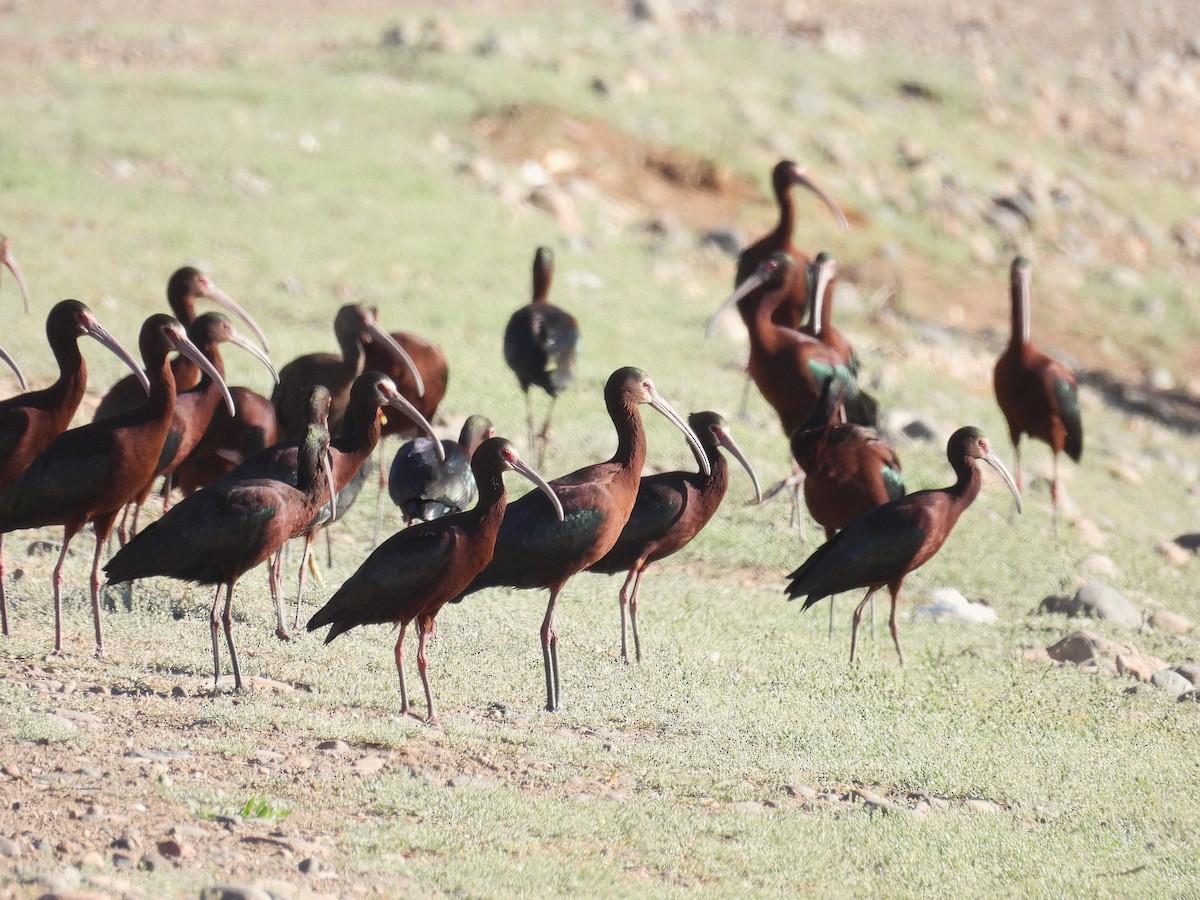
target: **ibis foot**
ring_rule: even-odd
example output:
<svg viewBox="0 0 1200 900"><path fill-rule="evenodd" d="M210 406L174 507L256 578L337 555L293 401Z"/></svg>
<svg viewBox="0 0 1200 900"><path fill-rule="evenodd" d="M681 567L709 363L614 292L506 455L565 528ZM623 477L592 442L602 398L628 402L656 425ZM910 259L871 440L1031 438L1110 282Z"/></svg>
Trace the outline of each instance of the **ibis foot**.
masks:
<svg viewBox="0 0 1200 900"><path fill-rule="evenodd" d="M275 636L282 641L289 641L293 638L285 626L280 625L275 629Z"/></svg>

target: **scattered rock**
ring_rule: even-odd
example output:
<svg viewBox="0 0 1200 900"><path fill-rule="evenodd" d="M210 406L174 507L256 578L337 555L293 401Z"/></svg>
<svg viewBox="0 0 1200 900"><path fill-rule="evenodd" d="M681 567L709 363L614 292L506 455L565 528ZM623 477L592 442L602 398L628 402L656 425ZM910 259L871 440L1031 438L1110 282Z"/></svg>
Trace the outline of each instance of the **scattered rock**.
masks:
<svg viewBox="0 0 1200 900"><path fill-rule="evenodd" d="M938 622L951 621L967 624L979 624L997 621L996 611L985 603L968 601L959 591L952 588L937 588L932 593L930 603L917 607L913 616L925 616Z"/></svg>
<svg viewBox="0 0 1200 900"><path fill-rule="evenodd" d="M320 861L314 857L307 857L299 863L298 868L301 873L312 875L320 874L324 871L324 867Z"/></svg>
<svg viewBox="0 0 1200 900"><path fill-rule="evenodd" d="M1190 561L1191 557L1191 553L1186 549L1174 541L1167 540L1160 543L1156 546L1156 552L1163 556L1170 564L1180 567L1186 566Z"/></svg>
<svg viewBox="0 0 1200 900"><path fill-rule="evenodd" d="M377 774L385 768L387 761L385 758L374 755L361 758L354 766L354 772L361 776L369 776Z"/></svg>
<svg viewBox="0 0 1200 900"><path fill-rule="evenodd" d="M783 786L783 791L790 796L806 801L812 801L816 799L817 795L817 791L810 787L804 785L792 784L787 784Z"/></svg>
<svg viewBox="0 0 1200 900"><path fill-rule="evenodd" d="M339 753L349 751L349 746L344 740L338 739L321 741L316 747L317 750L333 753Z"/></svg>
<svg viewBox="0 0 1200 900"><path fill-rule="evenodd" d="M1135 651L1128 654L1118 654L1115 658L1116 667L1118 674L1128 675L1144 682L1148 682L1156 672L1169 668L1165 660Z"/></svg>
<svg viewBox="0 0 1200 900"><path fill-rule="evenodd" d="M194 849L188 844L176 839L172 838L166 840L160 841L156 844L158 853L169 859L175 859L188 858L195 855Z"/></svg>
<svg viewBox="0 0 1200 900"><path fill-rule="evenodd" d="M1177 698L1177 702L1195 702L1200 703L1200 690L1195 689L1182 693Z"/></svg>
<svg viewBox="0 0 1200 900"><path fill-rule="evenodd" d="M1155 629L1175 635L1184 635L1191 631L1195 625L1189 619L1175 612L1164 609L1156 609L1149 615L1148 623Z"/></svg>
<svg viewBox="0 0 1200 900"><path fill-rule="evenodd" d="M1116 577L1120 572L1111 558L1101 554L1092 554L1080 560L1078 566L1081 570L1092 575L1110 578Z"/></svg>
<svg viewBox="0 0 1200 900"><path fill-rule="evenodd" d="M0 836L0 857L15 858L20 856L22 852L21 845L16 841L4 836Z"/></svg>
<svg viewBox="0 0 1200 900"><path fill-rule="evenodd" d="M273 900L270 894L266 891L253 885L239 884L230 883L202 888L200 895L200 900Z"/></svg>
<svg viewBox="0 0 1200 900"><path fill-rule="evenodd" d="M995 803L985 799L972 798L964 801L964 806L967 808L977 812L992 813L999 813L1003 811L1002 807Z"/></svg>
<svg viewBox="0 0 1200 900"><path fill-rule="evenodd" d="M765 813L766 809L762 803L757 801L740 801L727 804L727 809L744 815L755 816L759 816Z"/></svg>
<svg viewBox="0 0 1200 900"><path fill-rule="evenodd" d="M1200 664L1191 662L1175 665L1174 671L1189 680L1193 685L1200 686Z"/></svg>
<svg viewBox="0 0 1200 900"><path fill-rule="evenodd" d="M1083 585L1070 600L1064 595L1055 595L1045 598L1039 607L1046 612L1064 614L1070 617L1087 617L1107 620L1128 628L1138 628L1142 623L1142 611L1119 592L1102 582L1092 580Z"/></svg>
<svg viewBox="0 0 1200 900"><path fill-rule="evenodd" d="M1106 657L1114 657L1119 653L1130 653L1135 652L1133 648L1107 639L1086 630L1082 630L1071 633L1053 645L1046 648L1046 653L1053 659L1082 665Z"/></svg>
<svg viewBox="0 0 1200 900"><path fill-rule="evenodd" d="M1150 681L1154 686L1175 696L1179 695L1192 689L1193 683L1173 669L1162 669L1152 675Z"/></svg>
<svg viewBox="0 0 1200 900"><path fill-rule="evenodd" d="M866 810L871 813L888 814L894 812L896 808L890 801L873 791L864 788L860 788L853 791L853 795L862 799Z"/></svg>

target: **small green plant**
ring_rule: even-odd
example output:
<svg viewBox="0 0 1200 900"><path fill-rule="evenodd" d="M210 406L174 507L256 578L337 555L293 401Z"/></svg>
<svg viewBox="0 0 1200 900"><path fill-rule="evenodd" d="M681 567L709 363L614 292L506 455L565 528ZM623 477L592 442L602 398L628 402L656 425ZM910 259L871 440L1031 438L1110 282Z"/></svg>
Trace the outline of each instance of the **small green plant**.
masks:
<svg viewBox="0 0 1200 900"><path fill-rule="evenodd" d="M265 797L250 796L240 809L238 814L244 819L262 819L275 822L279 822L290 816L291 811L285 807Z"/></svg>

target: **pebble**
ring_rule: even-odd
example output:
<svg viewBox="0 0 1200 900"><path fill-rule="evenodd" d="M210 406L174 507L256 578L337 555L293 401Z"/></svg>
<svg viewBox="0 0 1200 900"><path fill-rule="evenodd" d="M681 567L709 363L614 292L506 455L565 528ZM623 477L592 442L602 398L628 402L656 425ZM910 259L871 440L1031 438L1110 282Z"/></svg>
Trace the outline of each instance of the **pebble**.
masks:
<svg viewBox="0 0 1200 900"><path fill-rule="evenodd" d="M244 884L228 883L203 888L200 893L200 900L273 900L270 893L254 885Z"/></svg>
<svg viewBox="0 0 1200 900"><path fill-rule="evenodd" d="M1093 575L1111 578L1116 577L1119 573L1119 569L1110 557L1100 554L1091 554L1078 561L1078 568Z"/></svg>
<svg viewBox="0 0 1200 900"><path fill-rule="evenodd" d="M740 801L727 804L727 809L740 814L752 816L760 816L764 814L766 810L765 806L761 802L755 801Z"/></svg>
<svg viewBox="0 0 1200 900"><path fill-rule="evenodd" d="M1174 670L1167 668L1155 672L1151 677L1150 682L1156 687L1175 697L1192 689L1192 682Z"/></svg>
<svg viewBox="0 0 1200 900"><path fill-rule="evenodd" d="M1144 682L1150 681L1153 675L1157 672L1168 668L1168 663L1158 658L1135 651L1129 654L1118 654L1115 659L1116 667L1118 674L1128 675Z"/></svg>
<svg viewBox="0 0 1200 900"><path fill-rule="evenodd" d="M1200 664L1192 662L1180 664L1174 667L1174 671L1186 678L1194 685L1200 687Z"/></svg>
<svg viewBox="0 0 1200 900"><path fill-rule="evenodd" d="M385 768L387 760L379 756L372 755L361 758L353 767L356 774L363 776L369 776L377 774Z"/></svg>
<svg viewBox="0 0 1200 900"><path fill-rule="evenodd" d="M326 740L317 744L316 749L322 751L334 753L340 753L349 750L349 746L345 741L338 739L333 740Z"/></svg>
<svg viewBox="0 0 1200 900"><path fill-rule="evenodd" d="M969 809L977 812L992 813L999 813L1003 811L1002 807L991 801L983 799L973 798L964 801L964 805Z"/></svg>
<svg viewBox="0 0 1200 900"><path fill-rule="evenodd" d="M139 869L147 871L164 871L173 868L171 861L164 856L158 853L151 852L143 855L138 864Z"/></svg>
<svg viewBox="0 0 1200 900"><path fill-rule="evenodd" d="M862 799L866 810L873 814L877 812L884 814L888 814L895 811L895 807L891 802L875 792L864 788L853 790L853 795Z"/></svg>
<svg viewBox="0 0 1200 900"><path fill-rule="evenodd" d="M1194 628L1194 624L1184 616L1166 609L1157 609L1151 613L1148 621L1153 628L1175 635L1185 635Z"/></svg>
<svg viewBox="0 0 1200 900"><path fill-rule="evenodd" d="M1045 649L1051 659L1079 664L1083 664L1099 660L1106 656L1114 656L1119 652L1132 652L1133 648L1107 639L1086 630L1079 630L1068 635L1058 642Z"/></svg>
<svg viewBox="0 0 1200 900"><path fill-rule="evenodd" d="M178 840L172 838L160 841L156 845L158 853L169 859L179 859L194 856L195 852L190 845Z"/></svg>
<svg viewBox="0 0 1200 900"><path fill-rule="evenodd" d="M1191 557L1191 553L1174 541L1170 540L1166 540L1157 545L1155 549L1161 555L1171 564L1178 567L1185 567L1190 561Z"/></svg>
<svg viewBox="0 0 1200 900"><path fill-rule="evenodd" d="M16 841L4 836L0 836L0 856L11 858L19 857L22 852L21 845Z"/></svg>
<svg viewBox="0 0 1200 900"><path fill-rule="evenodd" d="M314 875L322 873L325 870L322 864L316 857L308 857L301 861L298 866L299 871L305 874Z"/></svg>
<svg viewBox="0 0 1200 900"><path fill-rule="evenodd" d="M930 618L937 622L949 621L967 624L979 624L997 621L996 611L985 603L979 603L970 601L958 591L952 588L937 588L932 593L930 602L918 607L914 612L914 617L923 616Z"/></svg>
<svg viewBox="0 0 1200 900"><path fill-rule="evenodd" d="M1076 610L1073 614L1108 620L1118 625L1129 628L1137 628L1141 626L1143 617L1141 610L1119 592L1103 582L1092 580L1085 584L1076 592L1073 602Z"/></svg>
<svg viewBox="0 0 1200 900"><path fill-rule="evenodd" d="M817 791L810 787L804 785L792 784L783 785L784 792L793 797L806 801L814 801L817 797Z"/></svg>

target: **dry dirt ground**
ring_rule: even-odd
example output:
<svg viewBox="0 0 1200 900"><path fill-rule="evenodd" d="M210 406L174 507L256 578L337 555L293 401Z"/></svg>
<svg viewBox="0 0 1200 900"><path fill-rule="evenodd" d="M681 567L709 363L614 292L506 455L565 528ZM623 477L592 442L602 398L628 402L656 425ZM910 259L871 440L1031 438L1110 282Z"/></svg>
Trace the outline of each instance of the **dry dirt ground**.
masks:
<svg viewBox="0 0 1200 900"><path fill-rule="evenodd" d="M78 658L22 663L7 655L0 664L0 688L6 700L41 710L47 734L86 730L112 749L102 756L59 751L49 756L37 742L0 744L0 836L0 871L41 856L60 859L67 873L59 883L0 886L0 896L36 895L48 889L68 894L86 874L90 888L118 895L129 891L121 867L221 868L232 883L275 878L280 895L397 893L404 885L338 880L330 853L343 822L317 808L280 822L213 809L211 819L189 817L168 800L172 783L185 779L249 798L264 776L281 769L316 786L332 778L365 778L383 769L408 770L418 777L448 782L481 777L537 782L537 774L495 759L449 759L439 742L412 736L401 751L319 747L282 732L267 739L252 759L232 764L220 754L205 752L215 727L204 711L215 703L242 703L239 698L211 697L204 678L180 672L156 672L133 684L110 684L104 663ZM985 54L1038 66L1072 63L1133 69L1200 36L1194 0L1152 3L1141 0L1049 0L971 4L941 0L847 0L829 4L796 0L780 3L680 4L679 27L739 27L755 32L781 27L807 34L852 33L867 46L880 42L898 43L943 56L975 58ZM105 0L83 3L62 0L9 0L0 9L55 23L79 23L89 27L26 40L8 32L0 41L5 68L35 68L59 59L144 60L154 50L106 34L105 22L161 21L200 25L212 17L244 17L285 30L297 19L349 14L393 20L398 12L395 0L287 0L246 4L232 0ZM669 191L706 192L709 203L682 205L715 224L732 218L730 209L756 195L753 186L664 149L639 152L634 158L615 151L615 142L588 123L553 121L540 132L576 132L575 145L591 148L588 164L599 183L630 203L641 197L657 207ZM1168 169L1200 158L1193 123L1150 122L1142 143L1126 150L1135 158ZM500 153L527 154L528 130L496 118L478 123ZM558 0L444 0L442 6L493 10L553 8ZM256 691L296 692L300 687L259 680ZM111 653L125 658L137 649L113 645ZM103 697L103 719L88 711ZM613 1L614 14L625 14L626 4ZM1080 139L1106 140L1101 130Z"/></svg>

